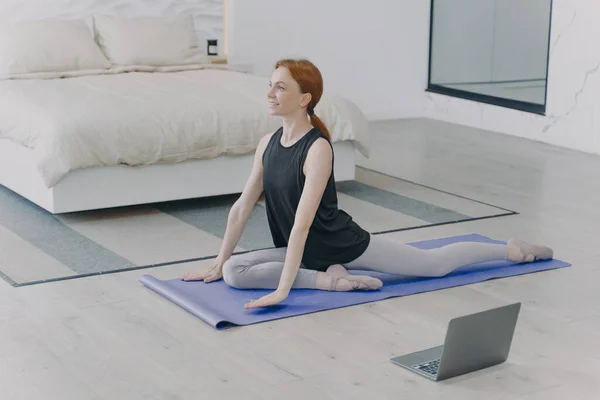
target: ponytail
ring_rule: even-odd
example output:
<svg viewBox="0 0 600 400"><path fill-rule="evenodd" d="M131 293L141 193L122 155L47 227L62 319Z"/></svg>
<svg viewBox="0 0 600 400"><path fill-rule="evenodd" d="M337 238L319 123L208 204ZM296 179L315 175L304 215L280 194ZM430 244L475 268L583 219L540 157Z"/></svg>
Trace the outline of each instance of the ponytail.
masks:
<svg viewBox="0 0 600 400"><path fill-rule="evenodd" d="M311 123L314 127L318 129L326 136L329 141L331 141L331 137L330 133L323 122L322 122L320 118L318 117L313 113L310 117Z"/></svg>

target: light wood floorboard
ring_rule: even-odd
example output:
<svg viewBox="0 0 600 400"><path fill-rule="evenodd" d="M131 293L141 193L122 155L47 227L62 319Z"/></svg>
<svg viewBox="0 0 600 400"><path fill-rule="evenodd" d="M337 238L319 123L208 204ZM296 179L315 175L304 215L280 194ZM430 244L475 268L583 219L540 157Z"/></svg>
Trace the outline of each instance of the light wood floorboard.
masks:
<svg viewBox="0 0 600 400"><path fill-rule="evenodd" d="M380 399L499 399L546 400L571 398L579 400L597 399L600 392L600 252L597 245L600 220L600 157L593 156L481 130L432 121L414 120L373 122L372 159L358 158L363 167L517 211L519 215L388 234L396 240L407 242L476 232L502 240L515 236L553 246L557 258L573 263L571 268L527 275L394 299L222 331L216 330L143 287L137 280L143 272L166 278L208 265L207 261L17 288L0 283L0 399L128 399L364 399L368 396ZM509 360L505 364L440 383L431 382L390 363L389 357L441 344L450 318L515 301L524 302Z"/></svg>

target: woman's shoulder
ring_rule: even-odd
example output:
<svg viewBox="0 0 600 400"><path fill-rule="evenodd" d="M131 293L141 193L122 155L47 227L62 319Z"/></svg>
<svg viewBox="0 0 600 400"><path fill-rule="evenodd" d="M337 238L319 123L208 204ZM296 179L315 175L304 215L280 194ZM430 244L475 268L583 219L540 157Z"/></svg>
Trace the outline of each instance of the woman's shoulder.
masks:
<svg viewBox="0 0 600 400"><path fill-rule="evenodd" d="M313 143L318 142L323 142L323 144L327 143L331 146L332 145L331 141L328 137L328 136L323 133L319 128L315 127L314 128L310 130L313 136Z"/></svg>
<svg viewBox="0 0 600 400"><path fill-rule="evenodd" d="M317 127L313 127L311 130L311 131L313 134L327 138L325 134Z"/></svg>
<svg viewBox="0 0 600 400"><path fill-rule="evenodd" d="M314 147L312 146L316 143L323 143L320 145L324 145L327 144L330 146L332 145L331 142L327 136L320 130L316 127L313 127L310 132L311 138L309 147Z"/></svg>
<svg viewBox="0 0 600 400"><path fill-rule="evenodd" d="M330 142L325 135L316 135L316 133L308 148L308 154L316 154L315 157L320 157L331 154L333 151L332 146Z"/></svg>

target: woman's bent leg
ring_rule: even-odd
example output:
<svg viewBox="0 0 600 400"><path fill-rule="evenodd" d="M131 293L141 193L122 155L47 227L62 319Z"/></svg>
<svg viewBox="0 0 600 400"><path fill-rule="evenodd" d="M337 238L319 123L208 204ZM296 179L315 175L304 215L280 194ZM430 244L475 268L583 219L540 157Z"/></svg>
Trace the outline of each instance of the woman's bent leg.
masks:
<svg viewBox="0 0 600 400"><path fill-rule="evenodd" d="M286 248L274 248L270 249L258 250L233 256L223 264L223 279L230 286L240 289L277 289L284 265L285 260ZM316 289L317 271L307 269L300 267L292 288L295 289Z"/></svg>

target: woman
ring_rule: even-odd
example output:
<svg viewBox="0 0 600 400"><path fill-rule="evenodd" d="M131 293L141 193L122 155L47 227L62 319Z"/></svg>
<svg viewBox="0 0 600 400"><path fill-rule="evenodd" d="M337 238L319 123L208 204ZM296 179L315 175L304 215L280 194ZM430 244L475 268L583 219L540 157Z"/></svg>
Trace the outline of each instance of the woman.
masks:
<svg viewBox="0 0 600 400"><path fill-rule="evenodd" d="M349 274L348 270L358 269L413 276L443 276L464 265L486 261L507 259L519 263L552 258L554 252L550 248L529 244L519 240L510 240L507 245L471 242L451 244L437 249L422 250L373 235L363 229L343 210L338 209L333 166L334 157L328 130L314 112L322 94L323 84L320 71L309 61L284 59L277 62L271 78L268 96L270 114L282 117L283 127L261 139L257 148L252 172L240 197L231 208L222 246L213 264L205 271L184 274L181 278L186 281L199 280L210 282L223 278L228 285L242 289L276 289L270 294L246 304L246 308L262 307L279 303L286 298L292 288L316 289L333 291L376 290L382 286L382 281L373 277ZM231 257L251 212L263 191L268 222L275 248L255 251Z"/></svg>

